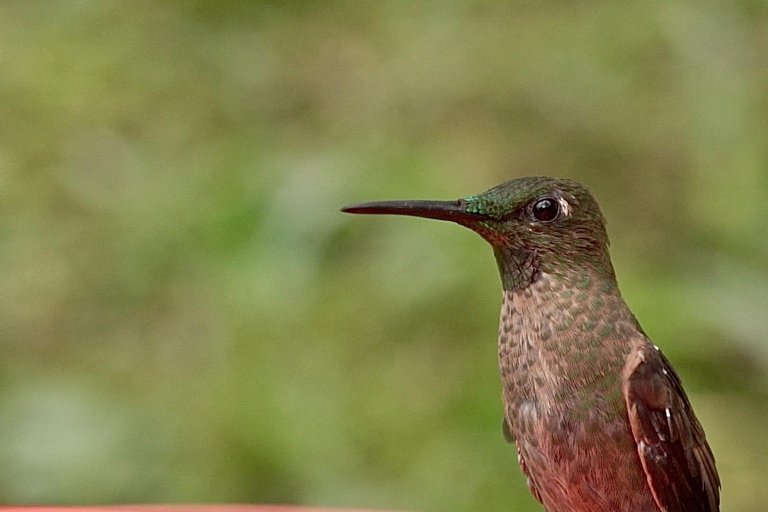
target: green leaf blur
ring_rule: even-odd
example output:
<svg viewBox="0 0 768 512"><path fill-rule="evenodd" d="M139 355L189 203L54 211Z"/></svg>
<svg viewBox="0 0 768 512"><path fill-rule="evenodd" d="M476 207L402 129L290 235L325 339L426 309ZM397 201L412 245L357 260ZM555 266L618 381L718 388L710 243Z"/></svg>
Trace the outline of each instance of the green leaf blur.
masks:
<svg viewBox="0 0 768 512"><path fill-rule="evenodd" d="M646 330L678 369L709 437L723 479L723 512L762 512L768 508L768 313L768 2L757 0L725 2L508 2L489 0L433 2L363 2L31 0L0 4L0 446L0 503L52 504L163 502L273 502L445 512L541 510L527 489L512 447L503 442L496 341L500 287L491 251L479 237L456 226L417 219L351 217L337 211L350 202L406 198L449 199L470 195L517 176L548 173L588 183L605 210L621 289Z"/></svg>

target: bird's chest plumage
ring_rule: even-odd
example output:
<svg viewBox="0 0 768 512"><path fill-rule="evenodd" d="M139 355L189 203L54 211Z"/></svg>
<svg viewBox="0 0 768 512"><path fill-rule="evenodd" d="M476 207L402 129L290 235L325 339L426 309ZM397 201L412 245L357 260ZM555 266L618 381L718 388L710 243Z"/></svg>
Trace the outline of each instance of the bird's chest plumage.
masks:
<svg viewBox="0 0 768 512"><path fill-rule="evenodd" d="M570 281L544 275L526 290L505 292L499 335L499 364L504 389L505 415L509 430L517 444L521 464L529 479L529 484L549 510L561 512L658 512L647 488L628 423L621 382L624 361L630 348L622 325L632 321L621 299L615 300L610 290L602 290L585 275Z"/></svg>

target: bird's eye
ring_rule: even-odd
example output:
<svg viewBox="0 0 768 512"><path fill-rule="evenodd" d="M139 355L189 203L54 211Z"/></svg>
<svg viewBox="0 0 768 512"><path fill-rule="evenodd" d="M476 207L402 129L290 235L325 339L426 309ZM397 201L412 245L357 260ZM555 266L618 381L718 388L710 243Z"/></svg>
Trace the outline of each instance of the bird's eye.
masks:
<svg viewBox="0 0 768 512"><path fill-rule="evenodd" d="M541 222L548 222L556 219L560 211L558 202L550 198L544 198L537 201L533 206L532 211L535 219Z"/></svg>

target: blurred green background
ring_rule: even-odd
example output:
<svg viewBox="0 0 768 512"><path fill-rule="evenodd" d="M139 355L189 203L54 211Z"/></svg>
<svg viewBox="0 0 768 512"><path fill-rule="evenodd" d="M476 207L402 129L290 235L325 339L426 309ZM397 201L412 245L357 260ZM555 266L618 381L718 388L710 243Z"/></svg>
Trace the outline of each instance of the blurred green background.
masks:
<svg viewBox="0 0 768 512"><path fill-rule="evenodd" d="M547 174L574 178L590 185L608 216L614 260L624 295L645 328L678 368L713 447L723 481L723 512L765 511L768 507L768 101L768 5L765 1L547 2L461 1L327 1L3 1L0 9L0 502L67 504L150 502L274 502L430 511L539 511L499 427L502 413L495 347L501 289L491 251L477 235L450 224L403 218L363 218L339 214L338 207L363 200L406 198L450 199L470 195L520 175Z"/></svg>

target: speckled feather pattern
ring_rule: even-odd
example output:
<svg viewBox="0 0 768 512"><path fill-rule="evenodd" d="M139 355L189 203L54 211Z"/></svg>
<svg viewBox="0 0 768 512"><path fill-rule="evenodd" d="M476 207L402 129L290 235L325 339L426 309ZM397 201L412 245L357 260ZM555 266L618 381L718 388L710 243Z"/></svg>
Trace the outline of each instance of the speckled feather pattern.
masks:
<svg viewBox="0 0 768 512"><path fill-rule="evenodd" d="M614 284L584 272L572 278L541 273L533 284L523 290L505 290L499 333L499 363L504 388L505 414L509 430L516 441L521 465L526 473L531 490L550 512L658 512L644 475L626 416L626 409L621 391L621 377L626 358L632 349L632 339L638 335L634 318L622 300Z"/></svg>

